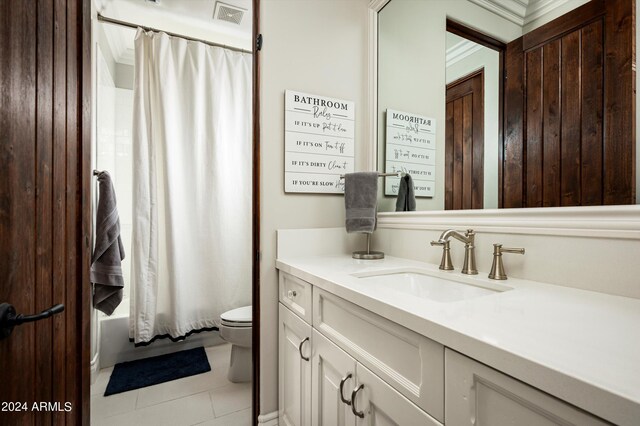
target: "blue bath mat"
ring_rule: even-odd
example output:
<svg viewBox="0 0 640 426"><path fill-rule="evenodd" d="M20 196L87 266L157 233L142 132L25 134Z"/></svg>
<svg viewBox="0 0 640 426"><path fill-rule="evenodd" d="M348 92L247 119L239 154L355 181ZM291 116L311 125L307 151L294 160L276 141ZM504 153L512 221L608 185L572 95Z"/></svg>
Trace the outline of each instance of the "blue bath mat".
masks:
<svg viewBox="0 0 640 426"><path fill-rule="evenodd" d="M116 364L112 373L104 395L107 396L166 382L211 371L204 347L199 347L193 349L127 362Z"/></svg>

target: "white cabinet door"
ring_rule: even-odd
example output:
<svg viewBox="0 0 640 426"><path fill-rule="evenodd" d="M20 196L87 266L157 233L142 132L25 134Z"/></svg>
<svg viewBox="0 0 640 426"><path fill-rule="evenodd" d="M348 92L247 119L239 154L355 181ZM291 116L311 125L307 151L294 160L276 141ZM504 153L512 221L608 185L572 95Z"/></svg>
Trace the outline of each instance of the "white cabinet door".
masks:
<svg viewBox="0 0 640 426"><path fill-rule="evenodd" d="M485 425L496 426L517 426L578 425L582 426L593 425L603 425L607 423L582 411L577 408L478 362L447 348L445 352L445 388L445 415L447 426L481 426Z"/></svg>
<svg viewBox="0 0 640 426"><path fill-rule="evenodd" d="M279 409L280 425L293 426L307 426L311 424L311 353L312 349L311 334L311 326L305 322L281 304L279 304Z"/></svg>
<svg viewBox="0 0 640 426"><path fill-rule="evenodd" d="M313 327L403 395L432 416L442 422L444 418L444 346L385 318L351 303L328 292L314 287L313 292Z"/></svg>
<svg viewBox="0 0 640 426"><path fill-rule="evenodd" d="M398 425L442 426L438 421L429 415L361 364L357 364L357 375L358 385L353 408L357 412L361 413L362 417L357 417L357 425L382 426Z"/></svg>
<svg viewBox="0 0 640 426"><path fill-rule="evenodd" d="M312 386L312 426L356 426L356 417L352 414L349 400L353 389L356 383L356 361L350 356L315 330L313 330Z"/></svg>

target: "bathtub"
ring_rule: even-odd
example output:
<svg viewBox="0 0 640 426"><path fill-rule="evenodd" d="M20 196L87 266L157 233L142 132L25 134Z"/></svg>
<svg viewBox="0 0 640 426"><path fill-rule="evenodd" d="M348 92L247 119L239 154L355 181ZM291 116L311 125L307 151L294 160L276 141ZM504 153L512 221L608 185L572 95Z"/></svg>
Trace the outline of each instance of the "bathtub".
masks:
<svg viewBox="0 0 640 426"><path fill-rule="evenodd" d="M147 346L135 348L134 343L129 341L129 321L130 299L123 299L122 303L118 306L112 315L108 316L102 313L98 313L98 364L100 368L107 368L119 363L193 348L201 346L207 347L224 343L217 332L209 332L197 333L180 342L173 342L168 339L159 339Z"/></svg>

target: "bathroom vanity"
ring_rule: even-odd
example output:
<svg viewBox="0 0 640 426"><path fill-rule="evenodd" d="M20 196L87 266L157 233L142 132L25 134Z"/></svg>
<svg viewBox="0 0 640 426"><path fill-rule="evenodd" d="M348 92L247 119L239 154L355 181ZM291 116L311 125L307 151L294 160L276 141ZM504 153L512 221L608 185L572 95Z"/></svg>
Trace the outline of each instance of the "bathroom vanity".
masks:
<svg viewBox="0 0 640 426"><path fill-rule="evenodd" d="M354 425L358 424L445 425L487 424L492 426L520 424L533 425L559 424L598 425L611 423L633 425L640 421L640 337L630 330L640 322L640 301L632 299L516 279L502 281L488 280L486 273L468 277L455 271L440 271L436 265L390 257L380 261L359 261L347 256L309 256L279 258L279 416L281 425Z"/></svg>

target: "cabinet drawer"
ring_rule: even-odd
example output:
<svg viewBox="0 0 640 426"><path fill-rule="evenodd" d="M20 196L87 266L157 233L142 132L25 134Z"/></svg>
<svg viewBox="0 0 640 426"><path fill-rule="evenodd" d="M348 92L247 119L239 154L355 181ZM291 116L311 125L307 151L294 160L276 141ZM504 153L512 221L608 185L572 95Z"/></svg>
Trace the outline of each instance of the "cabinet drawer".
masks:
<svg viewBox="0 0 640 426"><path fill-rule="evenodd" d="M419 407L441 422L444 417L444 347L436 342L316 287L313 292L313 326L319 331Z"/></svg>
<svg viewBox="0 0 640 426"><path fill-rule="evenodd" d="M464 426L472 424L497 426L518 424L534 426L567 425L608 425L602 420L592 416L577 408L474 360L447 348L446 353L446 411L447 425L456 426Z"/></svg>
<svg viewBox="0 0 640 426"><path fill-rule="evenodd" d="M279 271L279 300L293 312L302 318L310 325L312 321L311 309L312 311L312 288L311 284L289 274Z"/></svg>

